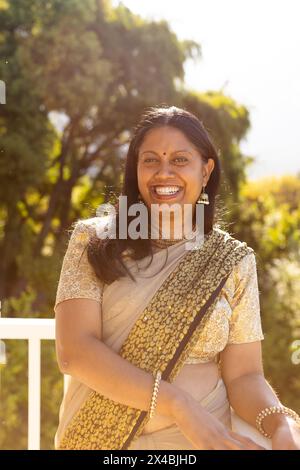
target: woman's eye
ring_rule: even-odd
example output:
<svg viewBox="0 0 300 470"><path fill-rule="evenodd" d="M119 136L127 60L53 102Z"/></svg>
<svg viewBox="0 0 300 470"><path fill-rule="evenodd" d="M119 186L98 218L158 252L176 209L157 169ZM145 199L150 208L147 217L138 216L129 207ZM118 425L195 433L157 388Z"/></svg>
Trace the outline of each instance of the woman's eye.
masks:
<svg viewBox="0 0 300 470"><path fill-rule="evenodd" d="M173 160L180 160L182 162L186 162L187 160L187 158L183 157L177 157Z"/></svg>
<svg viewBox="0 0 300 470"><path fill-rule="evenodd" d="M173 161L179 161L183 163L189 160L185 157L177 157L173 159L175 160ZM144 163L148 163L152 161L158 161L156 160L158 159L154 158L149 157L144 159Z"/></svg>

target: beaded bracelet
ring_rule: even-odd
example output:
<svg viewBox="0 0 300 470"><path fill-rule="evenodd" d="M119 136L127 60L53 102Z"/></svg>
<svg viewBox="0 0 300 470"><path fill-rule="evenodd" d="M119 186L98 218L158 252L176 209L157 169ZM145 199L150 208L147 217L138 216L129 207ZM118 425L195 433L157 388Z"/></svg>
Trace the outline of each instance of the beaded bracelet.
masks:
<svg viewBox="0 0 300 470"><path fill-rule="evenodd" d="M155 407L156 409L158 391L161 379L161 371L158 370L156 373L155 378L153 391L151 400L150 409L150 413L149 415L150 419L151 419L154 413Z"/></svg>
<svg viewBox="0 0 300 470"><path fill-rule="evenodd" d="M267 416L276 413L280 413L284 414L293 418L300 427L300 416L293 410L284 406L272 406L264 409L257 415L256 420L256 426L257 428L260 432L262 434L266 437L270 439L273 437L270 435L263 429L262 424L263 419Z"/></svg>

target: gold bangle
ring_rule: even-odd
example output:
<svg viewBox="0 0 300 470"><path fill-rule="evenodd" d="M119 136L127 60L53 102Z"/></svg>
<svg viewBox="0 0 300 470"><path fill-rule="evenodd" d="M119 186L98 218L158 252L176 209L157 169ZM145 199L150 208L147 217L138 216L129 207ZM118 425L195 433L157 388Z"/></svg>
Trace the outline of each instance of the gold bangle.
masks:
<svg viewBox="0 0 300 470"><path fill-rule="evenodd" d="M155 378L153 390L150 407L149 418L151 419L154 413L155 407L156 409L158 391L161 379L161 371L158 370L156 373Z"/></svg>
<svg viewBox="0 0 300 470"><path fill-rule="evenodd" d="M263 429L262 422L265 417L272 414L279 413L284 414L293 418L300 427L300 416L293 410L284 406L272 406L264 409L257 415L256 420L256 426L258 430L259 430L261 434L270 439L273 437L270 435Z"/></svg>

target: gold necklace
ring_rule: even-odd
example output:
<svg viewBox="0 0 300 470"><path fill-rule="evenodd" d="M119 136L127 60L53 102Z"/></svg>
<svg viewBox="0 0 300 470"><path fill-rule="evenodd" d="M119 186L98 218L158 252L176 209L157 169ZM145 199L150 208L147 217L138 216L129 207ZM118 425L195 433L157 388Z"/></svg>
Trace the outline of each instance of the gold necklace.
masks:
<svg viewBox="0 0 300 470"><path fill-rule="evenodd" d="M148 235L151 240L152 244L160 248L164 248L170 246L174 244L182 241L187 239L185 237L181 239L151 239L151 229L148 230ZM195 231L196 224L193 224L193 229L191 230Z"/></svg>

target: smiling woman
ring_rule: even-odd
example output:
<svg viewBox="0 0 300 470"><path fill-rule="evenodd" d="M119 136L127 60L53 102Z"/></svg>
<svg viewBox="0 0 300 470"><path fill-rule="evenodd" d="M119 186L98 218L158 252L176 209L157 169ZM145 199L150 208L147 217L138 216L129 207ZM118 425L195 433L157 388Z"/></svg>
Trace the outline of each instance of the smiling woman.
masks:
<svg viewBox="0 0 300 470"><path fill-rule="evenodd" d="M149 130L140 146L139 153L137 171L138 177L138 184L141 197L149 208L154 204L166 202L173 204L179 204L181 208L183 230L184 228L184 223L187 219L186 208L192 206L193 217L195 222L195 211L196 203L201 193L202 188L206 186L215 165L213 158L203 158L200 151L186 136L180 129L167 125ZM174 211L170 218L170 228L171 238L173 238L175 229L174 225ZM163 233L162 218L160 218L159 232Z"/></svg>
<svg viewBox="0 0 300 470"><path fill-rule="evenodd" d="M203 227L199 227L202 233L207 234L212 231L215 220L215 198L219 188L221 169L218 153L211 139L202 122L190 112L170 106L151 108L143 114L134 131L129 147L127 156L122 194L127 197L127 207L142 201L148 209L148 227L155 224L151 221L150 212L151 205L167 202L173 205L180 204L181 208L182 226L189 220L189 211L184 205L191 205L193 218L193 227L196 222L196 202L206 202L204 194L208 197L209 204L203 204L204 222ZM134 241L129 237L122 239L109 239L102 241L94 237L88 247L88 257L98 277L108 283L117 279L125 273L133 279L132 275L123 262L123 253L128 251L132 253L133 258L137 260L153 254L155 244L149 239L140 238ZM174 218L171 211L169 219L171 240L174 233ZM119 203L115 206L116 216L116 232L119 233ZM169 194L170 184L181 188L179 192L174 194ZM159 227L155 225L154 232L162 230L162 210L160 216ZM134 218L128 216L127 227Z"/></svg>
<svg viewBox="0 0 300 470"><path fill-rule="evenodd" d="M103 219L96 217L76 223L64 259L56 297L56 348L59 367L70 379L61 405L59 426L55 438L55 448L63 449L261 449L254 426L258 424L259 432L271 435L273 448L280 448L283 444L289 448L299 448L300 431L296 424L297 416L283 407L275 393L264 378L260 344L264 337L261 326L255 254L252 248L218 227L215 221L215 201L220 179L220 164L215 147L203 125L192 113L175 107L155 107L145 112L136 128L128 150L123 193L128 199L128 205L138 202L139 193L147 209L149 221L152 227L151 209L153 204L177 203L184 213L186 205L192 206L194 217L197 203L206 201L201 192L206 187L209 204L204 204L204 227L196 227L196 231L204 228L204 242L194 250L186 250L185 240L171 240L169 245L154 251L152 239L104 239L98 236L103 228ZM235 410L250 430L247 437L232 430L231 409ZM116 203L117 234L120 213ZM277 406L275 414L268 413L269 406ZM172 221L173 226L177 222L174 214Z"/></svg>
<svg viewBox="0 0 300 470"><path fill-rule="evenodd" d="M182 205L185 203L195 203L201 192L202 186L206 186L210 175L214 167L214 161L211 157L206 161L202 157L198 149L192 145L183 132L171 126L165 126L162 128L157 128L148 132L140 148L138 163L138 176L140 193L147 204L156 201L168 199L178 202ZM188 147L181 150L182 146ZM154 150L143 150L145 149L156 149Z"/></svg>

